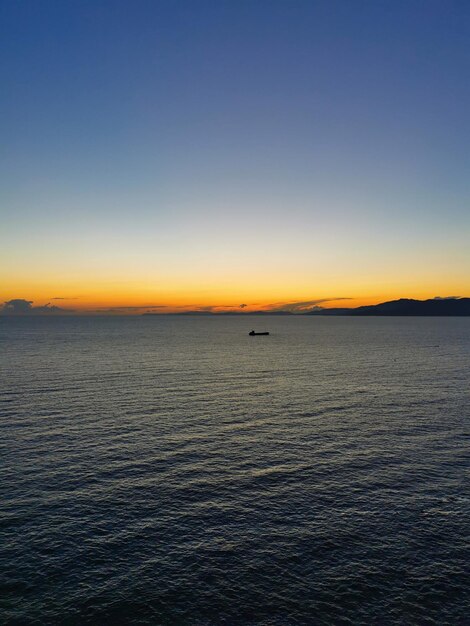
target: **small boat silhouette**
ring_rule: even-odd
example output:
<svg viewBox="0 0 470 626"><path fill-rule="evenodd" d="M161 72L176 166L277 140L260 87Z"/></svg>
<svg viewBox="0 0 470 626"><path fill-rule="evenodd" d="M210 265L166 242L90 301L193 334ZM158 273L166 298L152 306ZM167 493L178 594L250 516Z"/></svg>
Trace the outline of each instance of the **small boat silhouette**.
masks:
<svg viewBox="0 0 470 626"><path fill-rule="evenodd" d="M256 332L253 330L252 329L249 333L250 336L267 335L269 335L269 332Z"/></svg>

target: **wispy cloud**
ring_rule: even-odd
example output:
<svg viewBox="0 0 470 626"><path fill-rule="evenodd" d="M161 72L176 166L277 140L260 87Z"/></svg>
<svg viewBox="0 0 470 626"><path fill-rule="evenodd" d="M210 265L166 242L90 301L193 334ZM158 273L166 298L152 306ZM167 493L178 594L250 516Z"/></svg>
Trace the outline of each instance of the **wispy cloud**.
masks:
<svg viewBox="0 0 470 626"><path fill-rule="evenodd" d="M49 299L52 301L63 300L76 300L80 298L78 297L53 297Z"/></svg>
<svg viewBox="0 0 470 626"><path fill-rule="evenodd" d="M284 302L276 303L263 307L265 310L275 312L285 311L293 313L302 313L307 312L310 310L317 310L324 307L319 306L325 303L348 300L352 300L354 298L346 297L332 297L330 298L326 298L304 301Z"/></svg>
<svg viewBox="0 0 470 626"><path fill-rule="evenodd" d="M78 309L67 308L49 303L42 305L34 306L34 302L22 298L9 300L0 305L0 315L11 315L62 314L69 313L99 315L120 314L124 315L150 313L190 313L211 314L237 312L249 313L255 311L278 313L278 312L299 313L304 313L322 308L322 304L344 300L349 300L353 298L341 297L334 297L300 301L276 302L268 305L259 303L246 303L230 305L213 304L205 305L196 304L184 305L151 304L135 305L110 306L86 309L82 307ZM77 297L69 298L56 296L51 301L62 301L79 299Z"/></svg>
<svg viewBox="0 0 470 626"><path fill-rule="evenodd" d="M248 304L241 304L239 305L207 305L203 306L191 307L195 310L202 312L209 312L228 311L247 308Z"/></svg>
<svg viewBox="0 0 470 626"><path fill-rule="evenodd" d="M153 305L147 304L149 305L123 306L105 307L91 310L90 312L97 313L125 313L142 312L158 310L162 309L163 310L170 308L166 305Z"/></svg>
<svg viewBox="0 0 470 626"><path fill-rule="evenodd" d="M449 296L443 297L438 296L434 297L434 300L446 300L459 299L463 296Z"/></svg>

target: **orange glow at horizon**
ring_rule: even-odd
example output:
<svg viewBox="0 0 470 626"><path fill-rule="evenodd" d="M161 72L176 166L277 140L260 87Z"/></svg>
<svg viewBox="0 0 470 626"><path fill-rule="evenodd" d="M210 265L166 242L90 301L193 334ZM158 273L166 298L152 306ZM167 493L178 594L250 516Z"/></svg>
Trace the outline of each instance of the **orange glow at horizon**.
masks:
<svg viewBox="0 0 470 626"><path fill-rule="evenodd" d="M47 257L35 253L36 258L23 263L17 254L18 263L0 266L0 303L19 298L32 301L34 306L50 305L81 313L106 313L111 312L140 313L144 310L155 310L163 313L202 309L211 307L215 310L259 310L294 309L298 311L312 306L349 308L403 298L427 299L439 296L469 296L470 282L465 262L458 265L450 254L443 256L433 266L422 264L411 270L411 258L387 259L374 263L369 251L362 257L354 258L351 253L328 248L302 249L297 254L260 256L257 250L248 255L214 253L215 242L210 255L202 258L192 254L166 259L161 251L150 251L143 257L122 252L118 246L103 260L95 248L87 255L81 252L78 259L70 250L60 249L61 264L52 253Z"/></svg>
<svg viewBox="0 0 470 626"><path fill-rule="evenodd" d="M23 283L5 285L0 294L0 303L15 299L23 299L33 302L33 306L43 306L47 304L78 313L113 313L140 314L146 310L162 313L170 313L197 310L248 312L258 310L293 310L297 312L317 306L324 308L352 308L402 298L427 299L439 296L457 295L467 296L454 285L417 288L413 286L407 289L396 287L367 292L366 286L338 286L327 289L323 286L309 290L294 291L295 287L256 285L205 287L159 288L137 282L133 284L98 283L94 285L81 283L62 285L44 280L34 285Z"/></svg>

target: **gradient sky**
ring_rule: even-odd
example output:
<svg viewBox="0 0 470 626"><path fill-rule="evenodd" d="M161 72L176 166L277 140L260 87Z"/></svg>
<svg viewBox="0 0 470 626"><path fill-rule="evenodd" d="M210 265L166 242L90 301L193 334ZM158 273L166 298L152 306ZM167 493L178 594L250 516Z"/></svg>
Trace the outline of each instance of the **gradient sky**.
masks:
<svg viewBox="0 0 470 626"><path fill-rule="evenodd" d="M99 310L115 307L187 307L248 305L247 309L324 299L352 298L325 306L352 306L399 297L470 296L470 169L469 148L470 2L446 0L367 1L157 0L3 0L0 6L1 103L0 240L0 302L18 298L76 309Z"/></svg>

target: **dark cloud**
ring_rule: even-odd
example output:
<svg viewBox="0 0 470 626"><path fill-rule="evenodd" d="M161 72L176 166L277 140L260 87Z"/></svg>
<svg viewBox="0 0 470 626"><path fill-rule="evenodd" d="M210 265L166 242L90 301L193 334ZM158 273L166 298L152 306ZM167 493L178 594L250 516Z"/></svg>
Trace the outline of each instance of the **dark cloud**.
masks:
<svg viewBox="0 0 470 626"><path fill-rule="evenodd" d="M32 307L33 301L29 301L22 299L12 299L14 300L7 301L3 303L1 310L4 314L23 314L32 312Z"/></svg>
<svg viewBox="0 0 470 626"><path fill-rule="evenodd" d="M66 309L53 305L48 304L41 306L33 306L33 301L29 301L24 299L12 299L12 300L4 302L0 309L0 314L7 315L25 315L66 313L73 311L70 309Z"/></svg>
<svg viewBox="0 0 470 626"><path fill-rule="evenodd" d="M240 308L242 309L247 307L247 304L240 304L239 307Z"/></svg>
<svg viewBox="0 0 470 626"><path fill-rule="evenodd" d="M434 296L434 300L448 300L459 299L462 297L460 296L450 296L444 297L436 296L435 298Z"/></svg>

